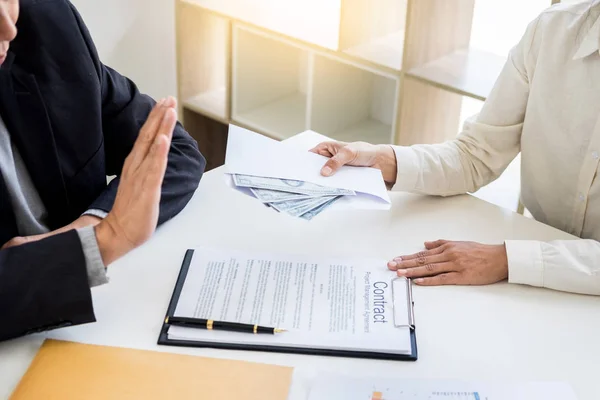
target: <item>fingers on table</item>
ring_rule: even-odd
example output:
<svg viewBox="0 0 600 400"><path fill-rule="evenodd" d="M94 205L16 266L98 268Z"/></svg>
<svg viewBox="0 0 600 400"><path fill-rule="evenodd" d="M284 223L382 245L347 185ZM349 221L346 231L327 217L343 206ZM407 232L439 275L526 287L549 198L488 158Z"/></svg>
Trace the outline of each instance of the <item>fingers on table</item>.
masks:
<svg viewBox="0 0 600 400"><path fill-rule="evenodd" d="M431 263L421 266L412 268L404 269L397 269L397 275L409 278L417 278L428 277L455 271L454 266L452 262L439 262L435 263Z"/></svg>
<svg viewBox="0 0 600 400"><path fill-rule="evenodd" d="M428 246L429 250L426 250L410 255L398 257L388 263L388 269L397 271L397 275L409 278L416 278L415 282L420 278L427 278L422 284L426 285L445 284L439 282L449 282L447 284L454 284L458 277L452 274L459 275L455 271L454 266L447 251L446 241L437 241L435 242L427 242L436 246ZM430 278L439 276L440 277L432 281Z"/></svg>
<svg viewBox="0 0 600 400"><path fill-rule="evenodd" d="M393 260L388 263L388 268L392 270L411 268L428 264L447 260L447 256L443 255L445 248L443 247L439 247L434 249L422 251L411 255L397 257Z"/></svg>
<svg viewBox="0 0 600 400"><path fill-rule="evenodd" d="M421 286L433 286L450 285L454 285L459 284L460 280L460 274L457 272L448 272L444 273L434 276L415 279L414 278L413 282Z"/></svg>
<svg viewBox="0 0 600 400"><path fill-rule="evenodd" d="M430 250L444 245L448 243L448 241L444 240L435 240L437 241L429 242L425 242L425 245L426 249Z"/></svg>
<svg viewBox="0 0 600 400"><path fill-rule="evenodd" d="M399 273L404 270L407 270L425 267L430 265L437 264L450 261L446 254L440 253L442 254L438 254L423 256L415 259L398 261L395 262L396 266L389 265L390 269L399 271Z"/></svg>

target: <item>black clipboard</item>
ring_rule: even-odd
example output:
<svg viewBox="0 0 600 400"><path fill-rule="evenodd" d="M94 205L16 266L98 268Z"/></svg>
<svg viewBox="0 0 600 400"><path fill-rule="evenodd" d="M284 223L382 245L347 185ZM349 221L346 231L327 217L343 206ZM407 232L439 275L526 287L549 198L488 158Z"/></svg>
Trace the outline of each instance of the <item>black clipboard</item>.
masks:
<svg viewBox="0 0 600 400"><path fill-rule="evenodd" d="M317 349L290 347L259 345L250 345L226 343L195 341L177 340L169 339L167 334L169 326L164 321L168 317L174 315L179 298L183 288L192 259L194 254L194 250L187 250L180 271L162 326L157 343L160 345L164 345L184 347L203 347L234 350L271 352L343 357L358 358L366 358L387 360L408 361L416 361L418 358L416 336L414 321L414 317L412 311L413 304L411 291L409 291L411 297L408 303L410 310L411 319L410 326L411 354L395 354L372 352L325 349Z"/></svg>

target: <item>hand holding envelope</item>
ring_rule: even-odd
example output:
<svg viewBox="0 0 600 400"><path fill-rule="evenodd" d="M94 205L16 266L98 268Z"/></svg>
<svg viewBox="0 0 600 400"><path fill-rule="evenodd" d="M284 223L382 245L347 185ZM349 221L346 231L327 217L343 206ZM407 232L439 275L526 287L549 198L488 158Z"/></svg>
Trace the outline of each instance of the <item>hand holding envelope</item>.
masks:
<svg viewBox="0 0 600 400"><path fill-rule="evenodd" d="M333 209L375 209L386 210L390 208L390 199L381 172L374 168L344 166L332 177L323 177L320 172L327 158L308 151L321 142L331 139L314 132L308 131L281 142L230 124L226 160L226 165L230 186L259 199L261 194L269 195L258 188L250 188L251 184L240 186L235 184L234 175L249 176L257 183L261 177L264 184L266 178L296 181L319 186L329 196L336 196L336 200L326 205ZM330 192L336 189L340 192Z"/></svg>

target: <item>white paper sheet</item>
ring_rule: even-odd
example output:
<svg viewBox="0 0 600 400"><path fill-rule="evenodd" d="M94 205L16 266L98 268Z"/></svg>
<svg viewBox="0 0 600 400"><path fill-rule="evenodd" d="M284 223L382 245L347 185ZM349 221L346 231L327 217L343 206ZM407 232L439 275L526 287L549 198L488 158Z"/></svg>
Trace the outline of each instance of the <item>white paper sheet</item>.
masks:
<svg viewBox="0 0 600 400"><path fill-rule="evenodd" d="M356 400L578 400L572 389L567 383L553 382L535 382L525 383L503 382L472 382L421 380L411 380L389 377L390 378L355 376L345 376L328 373L318 373L309 390L310 394L308 400L329 400L333 399Z"/></svg>
<svg viewBox="0 0 600 400"><path fill-rule="evenodd" d="M210 319L220 321L239 322L286 329L289 331L278 335L212 331L172 326L168 333L170 339L329 349L379 352L393 354L411 354L410 329L403 327L395 327L391 283L397 276L385 268L385 260L349 260L267 254L251 254L202 248L195 251L174 316ZM406 307L407 297L404 291L395 299L402 307Z"/></svg>
<svg viewBox="0 0 600 400"><path fill-rule="evenodd" d="M320 141L330 139L311 131L300 134L286 142L280 142L240 127L230 124L225 165L228 173L233 174L241 174L286 179L300 180L320 185L357 191L357 196L347 197L332 206L338 209L348 208L359 209L377 209L386 210L390 208L390 199L380 171L374 168L356 167L342 167L333 177L324 177L319 173L328 158L307 151Z"/></svg>

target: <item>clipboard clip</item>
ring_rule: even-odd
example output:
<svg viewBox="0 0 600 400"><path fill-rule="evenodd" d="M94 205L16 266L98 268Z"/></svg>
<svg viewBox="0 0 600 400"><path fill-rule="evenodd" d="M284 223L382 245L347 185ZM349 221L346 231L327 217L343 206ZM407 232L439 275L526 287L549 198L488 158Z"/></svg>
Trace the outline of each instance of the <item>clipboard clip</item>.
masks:
<svg viewBox="0 0 600 400"><path fill-rule="evenodd" d="M398 277L391 280L393 304L394 311L393 314L395 327L407 327L414 331L415 328L414 307L414 303L412 291L412 280L404 277Z"/></svg>

